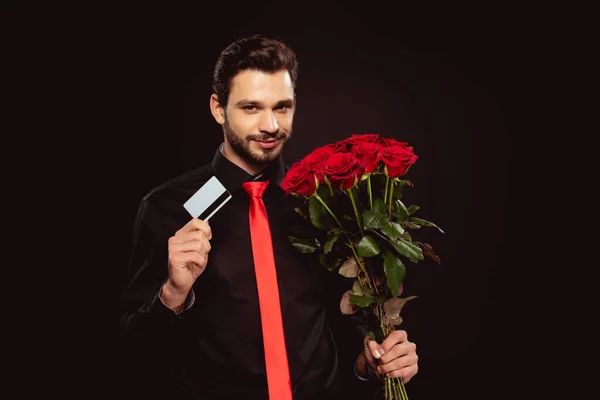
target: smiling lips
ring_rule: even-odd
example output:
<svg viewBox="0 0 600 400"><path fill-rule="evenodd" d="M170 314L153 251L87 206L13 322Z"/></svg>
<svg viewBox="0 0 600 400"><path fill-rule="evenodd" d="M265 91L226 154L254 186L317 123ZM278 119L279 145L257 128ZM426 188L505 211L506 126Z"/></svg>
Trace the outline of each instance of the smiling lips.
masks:
<svg viewBox="0 0 600 400"><path fill-rule="evenodd" d="M263 141L255 140L261 148L269 149L275 147L278 141L277 139L270 139Z"/></svg>

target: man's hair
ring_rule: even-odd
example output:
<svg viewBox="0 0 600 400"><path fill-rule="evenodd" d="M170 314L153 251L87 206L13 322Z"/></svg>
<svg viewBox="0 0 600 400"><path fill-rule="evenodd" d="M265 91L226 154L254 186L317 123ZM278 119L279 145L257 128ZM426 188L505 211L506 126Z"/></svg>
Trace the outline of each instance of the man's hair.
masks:
<svg viewBox="0 0 600 400"><path fill-rule="evenodd" d="M287 70L291 78L293 87L296 87L298 65L295 52L280 38L257 34L249 37L238 39L223 50L215 65L212 84L213 91L217 96L219 101L223 107L227 106L232 80L241 72L247 70L256 70L269 73L274 73L283 70Z"/></svg>

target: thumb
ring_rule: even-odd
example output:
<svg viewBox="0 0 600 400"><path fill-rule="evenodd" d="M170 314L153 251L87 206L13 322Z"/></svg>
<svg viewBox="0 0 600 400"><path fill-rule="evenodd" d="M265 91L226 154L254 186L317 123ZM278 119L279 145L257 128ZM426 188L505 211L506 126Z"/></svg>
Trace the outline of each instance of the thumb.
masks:
<svg viewBox="0 0 600 400"><path fill-rule="evenodd" d="M383 355L383 350L379 344L367 335L363 339L364 348L364 352L367 363L375 370L378 364L377 359Z"/></svg>

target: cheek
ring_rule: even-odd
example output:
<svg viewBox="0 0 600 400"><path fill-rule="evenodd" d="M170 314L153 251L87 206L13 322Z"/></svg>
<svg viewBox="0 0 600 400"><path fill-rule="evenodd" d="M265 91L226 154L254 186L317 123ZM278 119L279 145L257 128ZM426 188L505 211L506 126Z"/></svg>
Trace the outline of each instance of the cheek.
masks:
<svg viewBox="0 0 600 400"><path fill-rule="evenodd" d="M291 131L293 120L293 113L287 113L289 114L282 115L277 118L278 126L279 124L280 129L285 131L287 132Z"/></svg>
<svg viewBox="0 0 600 400"><path fill-rule="evenodd" d="M228 120L230 127L236 135L244 139L255 131L256 122L254 120L253 116L245 115L234 115Z"/></svg>

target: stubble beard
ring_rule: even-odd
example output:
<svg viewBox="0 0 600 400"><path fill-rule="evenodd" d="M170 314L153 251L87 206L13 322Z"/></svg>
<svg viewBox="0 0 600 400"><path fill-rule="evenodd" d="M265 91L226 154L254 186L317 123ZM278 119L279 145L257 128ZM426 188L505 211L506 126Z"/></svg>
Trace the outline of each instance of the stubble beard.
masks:
<svg viewBox="0 0 600 400"><path fill-rule="evenodd" d="M279 131L273 134L250 135L245 138L241 137L234 132L229 123L227 116L225 116L225 135L234 153L248 163L255 165L264 165L278 159L285 145L291 136L291 131L287 134ZM263 148L258 147L256 151L253 151L250 146L252 140L266 140L274 138L280 140L280 144L271 149Z"/></svg>

